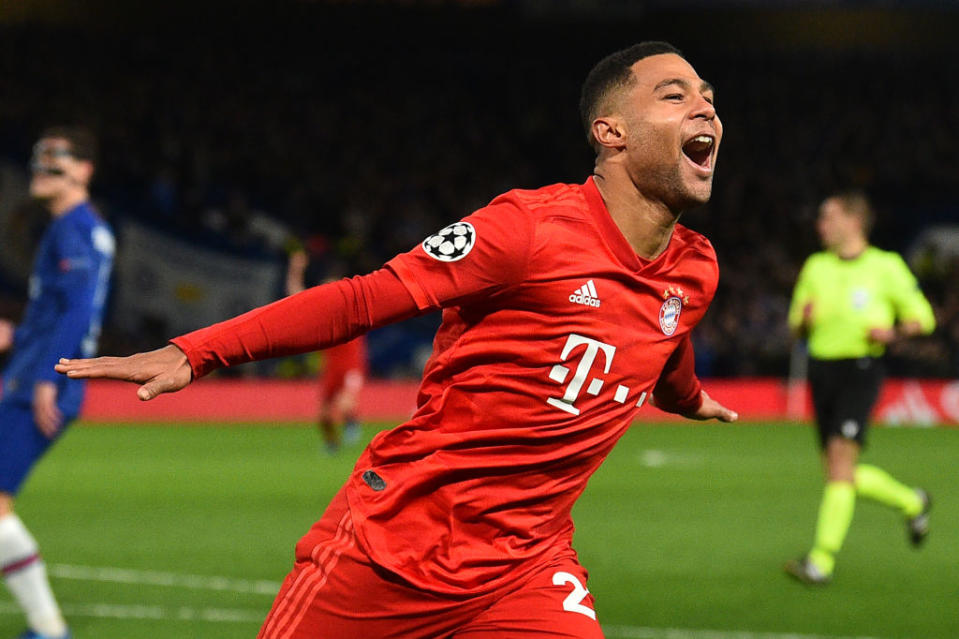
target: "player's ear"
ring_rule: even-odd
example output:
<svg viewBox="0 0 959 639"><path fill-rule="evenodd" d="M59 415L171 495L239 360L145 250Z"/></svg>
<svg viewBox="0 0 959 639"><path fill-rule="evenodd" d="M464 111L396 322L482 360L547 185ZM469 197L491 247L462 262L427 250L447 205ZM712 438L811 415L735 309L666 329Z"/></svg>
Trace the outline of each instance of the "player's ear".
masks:
<svg viewBox="0 0 959 639"><path fill-rule="evenodd" d="M597 117L592 123L591 128L592 135L597 144L605 148L619 150L626 147L626 129L624 121L620 118L614 115Z"/></svg>
<svg viewBox="0 0 959 639"><path fill-rule="evenodd" d="M84 187L89 186L92 179L94 171L94 166L92 162L88 160L82 160L77 163L76 177L78 181L82 183Z"/></svg>

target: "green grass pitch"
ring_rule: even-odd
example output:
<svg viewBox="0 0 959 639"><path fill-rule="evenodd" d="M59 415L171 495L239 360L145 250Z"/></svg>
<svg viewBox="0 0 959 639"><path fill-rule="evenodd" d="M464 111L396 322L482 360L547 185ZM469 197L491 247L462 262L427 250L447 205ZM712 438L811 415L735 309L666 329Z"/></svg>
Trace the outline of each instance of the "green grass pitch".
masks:
<svg viewBox="0 0 959 639"><path fill-rule="evenodd" d="M959 502L959 429L873 429L865 458L906 481L926 487L933 496L932 533L924 549L910 548L899 516L875 504L860 502L832 586L814 590L789 581L781 570L784 561L802 553L811 541L822 481L812 431L808 426L778 423L738 425L637 425L627 434L594 478L576 508L576 547L590 575L589 588L596 597L598 616L609 638L684 639L943 639L959 637ZM254 637L292 558L293 547L346 477L360 449L356 446L333 458L323 453L315 430L302 426L101 426L75 426L37 468L18 499L18 510L40 543L54 587L77 638L182 637ZM24 624L5 589L0 589L0 638L17 634ZM367 438L384 425L366 425Z"/></svg>

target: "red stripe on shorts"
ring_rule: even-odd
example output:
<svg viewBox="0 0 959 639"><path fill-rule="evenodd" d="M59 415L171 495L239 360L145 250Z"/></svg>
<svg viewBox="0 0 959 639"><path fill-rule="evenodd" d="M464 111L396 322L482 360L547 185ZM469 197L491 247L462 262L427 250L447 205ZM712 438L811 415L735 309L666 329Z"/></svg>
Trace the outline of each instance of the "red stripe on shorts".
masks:
<svg viewBox="0 0 959 639"><path fill-rule="evenodd" d="M352 518L348 510L338 524L334 537L330 542L317 544L311 554L312 563L303 567L284 598L282 606L278 605L271 613L259 639L289 639L296 630L299 623L307 612L318 593L325 585L331 572L335 567L342 553L354 545Z"/></svg>

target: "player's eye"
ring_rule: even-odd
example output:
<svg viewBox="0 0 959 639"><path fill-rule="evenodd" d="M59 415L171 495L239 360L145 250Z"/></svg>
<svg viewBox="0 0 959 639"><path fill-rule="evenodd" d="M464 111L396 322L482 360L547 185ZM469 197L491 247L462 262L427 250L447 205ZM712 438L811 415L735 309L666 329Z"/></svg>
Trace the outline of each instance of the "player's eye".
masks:
<svg viewBox="0 0 959 639"><path fill-rule="evenodd" d="M663 97L667 100L680 101L684 98L683 94L678 93L674 93L672 94L667 94L667 95Z"/></svg>

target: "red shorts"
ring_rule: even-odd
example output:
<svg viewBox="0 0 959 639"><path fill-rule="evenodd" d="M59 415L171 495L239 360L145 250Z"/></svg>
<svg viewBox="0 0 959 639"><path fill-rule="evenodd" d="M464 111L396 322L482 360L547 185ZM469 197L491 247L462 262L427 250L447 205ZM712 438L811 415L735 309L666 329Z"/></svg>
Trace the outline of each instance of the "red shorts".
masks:
<svg viewBox="0 0 959 639"><path fill-rule="evenodd" d="M372 563L358 545L344 491L339 492L322 517L297 544L295 566L284 582L258 636L259 639L439 639L500 639L504 637L534 636L579 639L601 639L603 635L593 608L593 599L585 587L587 574L571 551L553 558L518 581L483 595L458 597L442 595L417 589L396 575Z"/></svg>
<svg viewBox="0 0 959 639"><path fill-rule="evenodd" d="M361 368L353 368L349 369L338 369L325 371L320 382L320 396L324 402L328 402L333 401L336 396L342 391L352 392L355 395L359 393L364 383L364 376Z"/></svg>
<svg viewBox="0 0 959 639"><path fill-rule="evenodd" d="M357 393L362 385L367 369L367 355L365 337L360 337L348 342L332 347L324 351L325 361L320 383L322 397L329 402L342 390Z"/></svg>

